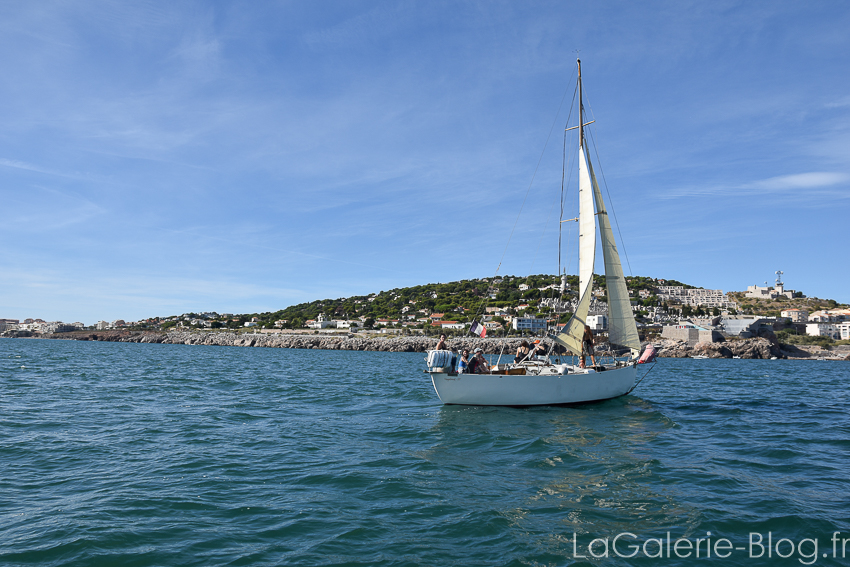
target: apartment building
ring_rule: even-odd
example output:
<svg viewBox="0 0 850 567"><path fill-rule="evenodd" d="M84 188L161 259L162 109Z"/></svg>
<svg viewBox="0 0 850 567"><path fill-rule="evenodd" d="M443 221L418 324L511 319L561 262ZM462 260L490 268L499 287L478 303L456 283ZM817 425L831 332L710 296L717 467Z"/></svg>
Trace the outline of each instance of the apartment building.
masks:
<svg viewBox="0 0 850 567"><path fill-rule="evenodd" d="M545 318L527 317L515 317L512 321L512 327L514 330L535 332L545 332L547 329L547 323Z"/></svg>
<svg viewBox="0 0 850 567"><path fill-rule="evenodd" d="M803 309L794 309L790 309L784 310L780 312L781 317L790 319L794 323L807 323L809 315L807 310Z"/></svg>
<svg viewBox="0 0 850 567"><path fill-rule="evenodd" d="M721 290L713 289L686 289L682 286L658 286L657 297L664 301L676 301L686 305L708 307L710 308L717 307L721 309L737 309L737 305L734 301L730 301L726 295Z"/></svg>
<svg viewBox="0 0 850 567"><path fill-rule="evenodd" d="M824 336L836 339L841 339L841 331L839 328L839 324L827 322L811 322L806 324L806 334L810 336Z"/></svg>

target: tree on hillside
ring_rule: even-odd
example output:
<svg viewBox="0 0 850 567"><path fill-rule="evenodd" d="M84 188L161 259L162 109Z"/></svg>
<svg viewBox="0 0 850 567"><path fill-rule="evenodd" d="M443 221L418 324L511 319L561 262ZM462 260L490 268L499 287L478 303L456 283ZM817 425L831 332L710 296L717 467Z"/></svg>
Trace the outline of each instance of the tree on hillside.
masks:
<svg viewBox="0 0 850 567"><path fill-rule="evenodd" d="M531 288L523 293L523 300L535 300L540 298L541 292L536 288Z"/></svg>

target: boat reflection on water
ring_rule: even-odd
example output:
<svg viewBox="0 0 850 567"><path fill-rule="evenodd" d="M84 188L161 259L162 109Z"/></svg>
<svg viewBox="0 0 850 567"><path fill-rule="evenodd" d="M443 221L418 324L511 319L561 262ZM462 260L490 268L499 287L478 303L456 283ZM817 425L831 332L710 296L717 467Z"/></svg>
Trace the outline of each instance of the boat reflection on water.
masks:
<svg viewBox="0 0 850 567"><path fill-rule="evenodd" d="M432 432L440 440L421 456L452 477L452 482L463 485L458 494L481 494L474 502L467 497L463 505L473 509L488 508L510 521L511 530L522 530L537 539L539 545L565 550L575 534L583 539L628 531L645 535L674 528L679 534L692 532L700 522L700 512L691 505L678 501L664 463L675 456L674 442L665 435L677 425L649 402L635 396L626 396L601 403L581 406L521 408L442 406Z"/></svg>

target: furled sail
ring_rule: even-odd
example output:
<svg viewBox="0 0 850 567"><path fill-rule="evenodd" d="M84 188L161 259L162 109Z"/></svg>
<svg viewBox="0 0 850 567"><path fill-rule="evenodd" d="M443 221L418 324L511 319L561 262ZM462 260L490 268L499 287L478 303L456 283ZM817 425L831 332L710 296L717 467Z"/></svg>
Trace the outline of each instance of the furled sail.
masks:
<svg viewBox="0 0 850 567"><path fill-rule="evenodd" d="M589 310L592 293L596 243L596 225L593 206L593 187L591 183L592 171L586 158L584 147L579 149L579 275L580 279L579 290L581 294L575 313L565 327L553 339L575 354L581 354L581 343Z"/></svg>
<svg viewBox="0 0 850 567"><path fill-rule="evenodd" d="M613 233L599 186L595 177L592 167L588 163L600 230L600 236L603 252L608 300L608 331L610 344L631 348L633 356L637 356L640 350L640 342L625 280Z"/></svg>

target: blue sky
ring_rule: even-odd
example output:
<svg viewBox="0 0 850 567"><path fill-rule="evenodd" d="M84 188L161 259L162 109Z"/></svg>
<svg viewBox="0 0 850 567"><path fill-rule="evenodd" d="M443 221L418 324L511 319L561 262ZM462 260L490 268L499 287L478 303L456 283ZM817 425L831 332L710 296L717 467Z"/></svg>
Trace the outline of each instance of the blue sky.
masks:
<svg viewBox="0 0 850 567"><path fill-rule="evenodd" d="M125 320L195 311L244 312L271 311L304 301L369 293L411 285L494 275L527 191L528 197L498 273L519 275L557 271L557 217L562 139L579 49L601 165L628 256L627 272L731 291L769 280L781 268L787 288L850 303L848 236L850 184L850 6L845 2L240 2L44 2L0 5L0 239L0 317L74 321Z"/></svg>

